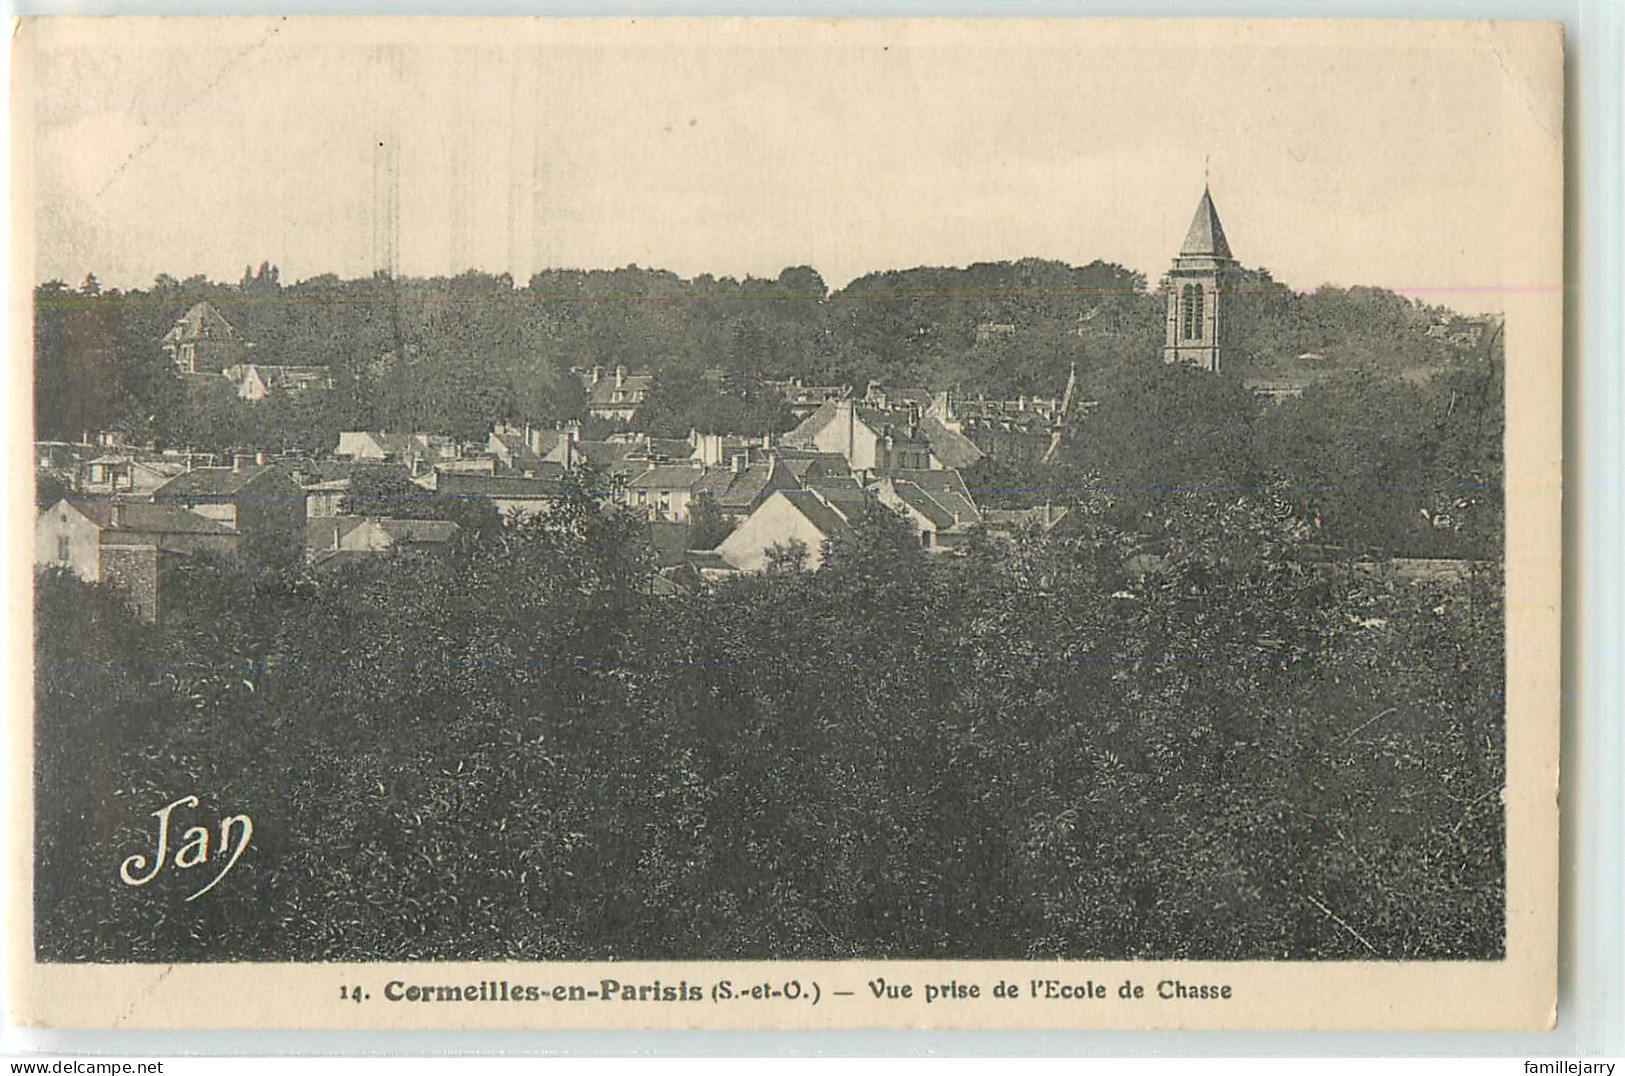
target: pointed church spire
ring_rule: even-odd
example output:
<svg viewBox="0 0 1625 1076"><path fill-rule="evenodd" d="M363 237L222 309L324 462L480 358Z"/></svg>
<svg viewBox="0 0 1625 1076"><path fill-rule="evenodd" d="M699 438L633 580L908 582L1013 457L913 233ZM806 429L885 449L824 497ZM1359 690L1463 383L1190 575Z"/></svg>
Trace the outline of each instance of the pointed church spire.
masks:
<svg viewBox="0 0 1625 1076"><path fill-rule="evenodd" d="M1205 181L1204 190L1180 252L1180 256L1202 256L1230 260L1232 256L1220 221Z"/></svg>
<svg viewBox="0 0 1625 1076"><path fill-rule="evenodd" d="M1235 281L1236 262L1233 258L1204 176L1204 188L1192 223L1162 287L1167 299L1167 311L1164 361L1181 362L1214 372L1221 370L1225 319L1221 315L1221 306L1227 306L1226 294Z"/></svg>

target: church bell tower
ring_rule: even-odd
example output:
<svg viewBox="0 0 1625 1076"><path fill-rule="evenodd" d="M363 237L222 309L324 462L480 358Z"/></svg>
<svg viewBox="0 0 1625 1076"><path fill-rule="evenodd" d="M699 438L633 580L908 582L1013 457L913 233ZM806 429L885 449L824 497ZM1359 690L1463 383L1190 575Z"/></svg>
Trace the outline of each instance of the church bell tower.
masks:
<svg viewBox="0 0 1625 1076"><path fill-rule="evenodd" d="M1183 362L1215 373L1221 369L1223 305L1237 264L1231 253L1206 183L1194 217L1181 248L1161 286L1167 298L1167 311L1164 362Z"/></svg>

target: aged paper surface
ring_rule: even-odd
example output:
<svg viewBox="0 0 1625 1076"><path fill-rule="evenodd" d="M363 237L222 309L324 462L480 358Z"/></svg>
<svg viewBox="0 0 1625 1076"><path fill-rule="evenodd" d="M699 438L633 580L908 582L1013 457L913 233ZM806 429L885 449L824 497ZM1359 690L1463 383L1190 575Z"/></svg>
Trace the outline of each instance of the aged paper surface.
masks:
<svg viewBox="0 0 1625 1076"><path fill-rule="evenodd" d="M1549 1027L1556 1005L1563 101L1561 28L1537 23L897 20L39 19L13 35L12 430L34 428L35 504L19 481L8 582L19 621L7 702L7 975L14 1020L51 1027L854 1027L1504 1029Z"/></svg>

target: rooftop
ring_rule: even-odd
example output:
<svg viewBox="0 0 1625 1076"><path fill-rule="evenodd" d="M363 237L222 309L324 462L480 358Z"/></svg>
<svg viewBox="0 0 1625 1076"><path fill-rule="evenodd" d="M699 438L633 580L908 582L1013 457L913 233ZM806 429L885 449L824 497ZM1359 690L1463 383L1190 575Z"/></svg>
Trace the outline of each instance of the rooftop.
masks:
<svg viewBox="0 0 1625 1076"><path fill-rule="evenodd" d="M1204 189L1193 219L1180 251L1180 257L1203 257L1227 260L1232 260L1232 255L1208 188L1204 184Z"/></svg>
<svg viewBox="0 0 1625 1076"><path fill-rule="evenodd" d="M788 503L804 516L819 532L827 536L851 534L851 528L844 516L821 496L811 490L784 490L774 495L784 497Z"/></svg>
<svg viewBox="0 0 1625 1076"><path fill-rule="evenodd" d="M194 496L234 496L262 477L276 473L277 469L270 465L251 465L240 467L216 467L198 468L178 475L166 482L153 493L156 498L168 498Z"/></svg>
<svg viewBox="0 0 1625 1076"><path fill-rule="evenodd" d="M102 529L122 532L215 535L237 535L235 528L180 507L144 502L117 502L102 500L69 501L62 502L70 505Z"/></svg>

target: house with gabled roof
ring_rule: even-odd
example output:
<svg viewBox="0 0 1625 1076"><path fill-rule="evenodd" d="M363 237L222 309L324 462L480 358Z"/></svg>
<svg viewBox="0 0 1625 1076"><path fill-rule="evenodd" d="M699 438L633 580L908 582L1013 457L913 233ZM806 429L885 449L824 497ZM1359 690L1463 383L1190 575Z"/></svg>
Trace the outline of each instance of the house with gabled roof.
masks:
<svg viewBox="0 0 1625 1076"><path fill-rule="evenodd" d="M844 399L827 401L784 437L786 446L841 454L853 470L882 472L898 468L925 468L933 465L931 447L920 431L912 412L898 413Z"/></svg>
<svg viewBox="0 0 1625 1076"><path fill-rule="evenodd" d="M259 556L291 550L296 557L302 538L306 516L305 493L282 468L257 462L249 463L239 456L230 467L195 468L174 477L152 492L153 502L187 509L231 527L244 537L244 555Z"/></svg>
<svg viewBox="0 0 1625 1076"><path fill-rule="evenodd" d="M341 431L334 455L337 459L364 462L391 462L407 464L414 474L426 472L438 463L459 458L461 454L456 439L445 435L421 433L392 433L381 431Z"/></svg>
<svg viewBox="0 0 1625 1076"><path fill-rule="evenodd" d="M627 458L639 447L634 443L622 441L593 441L581 440L574 443L573 448L576 463L606 477L625 479L646 469L647 461Z"/></svg>
<svg viewBox="0 0 1625 1076"><path fill-rule="evenodd" d="M635 509L646 513L651 520L687 522L695 490L705 476L705 469L693 463L655 463L626 482L624 503Z"/></svg>
<svg viewBox="0 0 1625 1076"><path fill-rule="evenodd" d="M748 515L764 500L775 491L803 488L791 469L781 464L776 456L770 455L763 461L747 464L743 455L736 455L730 459L730 465L707 468L691 490L692 497L713 497L725 516L738 518Z"/></svg>
<svg viewBox="0 0 1625 1076"><path fill-rule="evenodd" d="M564 467L554 462L543 462L536 467L534 473L526 475L500 475L478 474L452 470L437 470L435 493L441 497L487 498L504 517L532 515L550 511L564 495Z"/></svg>
<svg viewBox="0 0 1625 1076"><path fill-rule="evenodd" d="M187 470L187 463L178 459L167 459L128 452L107 452L90 459L82 466L78 486L80 490L87 493L148 495L171 479Z"/></svg>
<svg viewBox="0 0 1625 1076"><path fill-rule="evenodd" d="M958 469L968 467L985 457L982 449L968 437L932 416L924 416L919 423L919 431L930 447L933 467Z"/></svg>
<svg viewBox="0 0 1625 1076"><path fill-rule="evenodd" d="M575 465L574 445L579 435L579 426L573 425L558 429L548 429L529 426L518 427L502 424L495 427L488 437L484 452L499 461L503 466L523 473L534 469L535 465L544 462L558 463L567 469Z"/></svg>
<svg viewBox="0 0 1625 1076"><path fill-rule="evenodd" d="M182 374L217 374L230 366L241 363L251 346L212 304L204 301L195 304L181 316L161 339L160 346Z"/></svg>
<svg viewBox="0 0 1625 1076"><path fill-rule="evenodd" d="M157 621L161 613L161 570L164 557L206 554L233 555L241 551L241 534L226 524L172 505L105 499L64 499L40 512L36 518L34 561L38 568L65 568L83 580L107 584L122 593L132 606L144 618Z"/></svg>
<svg viewBox="0 0 1625 1076"><path fill-rule="evenodd" d="M222 373L232 383L239 399L256 403L276 393L299 397L308 392L333 388L334 383L330 368L325 366L303 366L247 363L227 367Z"/></svg>
<svg viewBox="0 0 1625 1076"><path fill-rule="evenodd" d="M587 410L594 416L608 421L629 422L646 398L653 382L653 375L645 373L635 374L628 372L625 366L618 365L607 371L601 366L593 366L583 378L587 396Z"/></svg>
<svg viewBox="0 0 1625 1076"><path fill-rule="evenodd" d="M809 475L803 481L803 487L817 493L833 507L849 520L857 518L865 511L873 499L873 494L851 474L841 475Z"/></svg>
<svg viewBox="0 0 1625 1076"><path fill-rule="evenodd" d="M849 385L806 385L798 378L779 381L763 381L765 386L778 392L782 395L791 414L798 422L804 419L827 401L847 397L852 393Z"/></svg>
<svg viewBox="0 0 1625 1076"><path fill-rule="evenodd" d="M776 551L785 551L799 545L803 555L802 567L814 570L822 564L825 542L852 535L852 528L848 517L826 498L811 490L780 490L767 497L717 548L716 553L726 564L739 571L764 571L772 562Z"/></svg>
<svg viewBox="0 0 1625 1076"><path fill-rule="evenodd" d="M958 471L949 469L898 471L879 478L872 489L880 502L899 511L916 526L922 548L933 551L949 550L962 545L970 530L983 522L983 517Z"/></svg>
<svg viewBox="0 0 1625 1076"><path fill-rule="evenodd" d="M337 554L377 554L406 552L441 554L448 552L460 529L454 521L384 517L333 516L308 521L306 533L306 557L312 564L321 565Z"/></svg>
<svg viewBox="0 0 1625 1076"><path fill-rule="evenodd" d="M815 449L780 446L773 449L774 454L803 484L812 478L835 476L851 476L852 470L845 456L837 452L826 452Z"/></svg>

